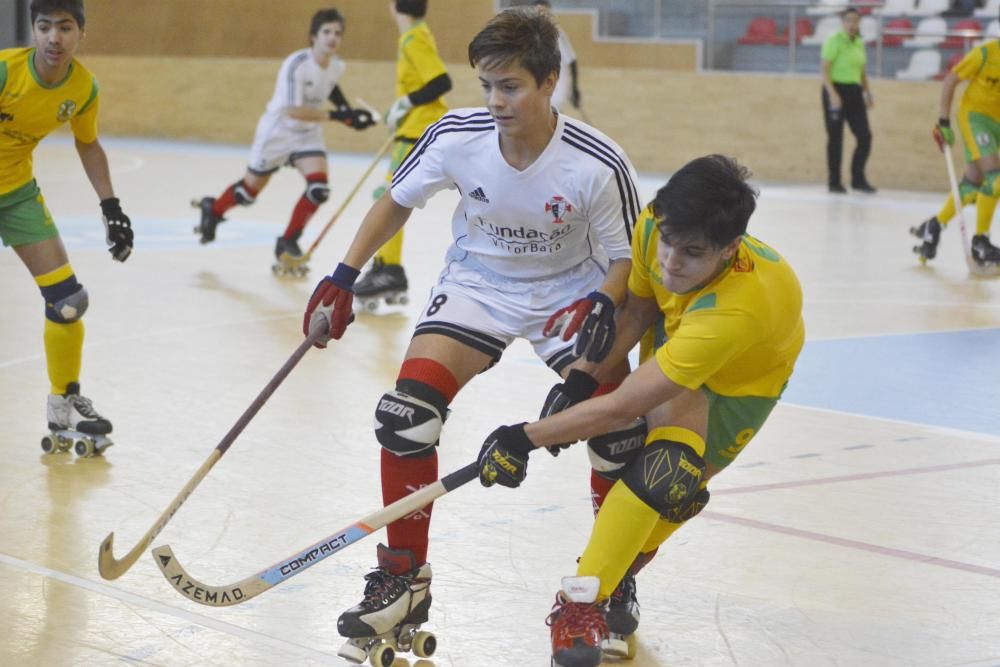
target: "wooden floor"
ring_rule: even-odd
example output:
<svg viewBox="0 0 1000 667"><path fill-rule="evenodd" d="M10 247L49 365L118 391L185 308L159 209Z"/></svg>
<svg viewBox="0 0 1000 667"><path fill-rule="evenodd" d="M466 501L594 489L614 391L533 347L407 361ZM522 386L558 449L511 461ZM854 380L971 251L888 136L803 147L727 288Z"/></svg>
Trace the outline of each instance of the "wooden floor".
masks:
<svg viewBox="0 0 1000 667"><path fill-rule="evenodd" d="M808 342L788 392L755 443L713 485L713 499L704 514L677 534L638 579L643 618L635 667L694 665L931 667L1000 665L1000 281L969 278L956 229L947 229L933 266L918 266L906 230L938 210L941 193L830 196L818 187L764 186L750 231L787 255L803 281ZM200 247L192 233L191 197L216 193L242 173L246 148L108 140L116 187L137 231L136 252L124 266L111 262L103 246L99 210L70 143L57 137L39 148L35 170L68 246L75 271L90 293L82 390L114 424L115 446L99 459L41 455L47 383L42 352L42 305L33 282L12 251L0 253L4 324L0 328L0 450L0 665L337 665L337 614L359 600L379 533L243 606L214 609L191 604L167 584L148 555L114 583L99 578L96 547L109 531L116 531L118 556L135 544L301 340L299 317L317 277L335 267L369 202L366 187L319 249L308 281L279 281L270 274L273 244L303 186L296 173L281 171L253 208L233 211L214 246ZM155 542L170 544L194 576L216 585L241 579L379 508L378 455L371 425L375 401L392 383L416 316L440 267L456 195L444 192L410 220L405 248L413 303L392 315L359 317L344 340L325 351L311 350ZM440 645L434 659L400 664L451 666L543 666L548 660L547 614L561 576L573 573L590 526L587 461L582 447L556 458L536 456L526 485L516 491L465 486L436 504L430 559L435 570L432 622ZM485 435L497 425L533 418L555 377L522 344L514 344L497 368L475 380L456 400L440 447L443 472L471 462ZM337 155L331 164L333 194L307 232L315 235L371 158ZM650 197L663 179L645 178L642 195Z"/></svg>

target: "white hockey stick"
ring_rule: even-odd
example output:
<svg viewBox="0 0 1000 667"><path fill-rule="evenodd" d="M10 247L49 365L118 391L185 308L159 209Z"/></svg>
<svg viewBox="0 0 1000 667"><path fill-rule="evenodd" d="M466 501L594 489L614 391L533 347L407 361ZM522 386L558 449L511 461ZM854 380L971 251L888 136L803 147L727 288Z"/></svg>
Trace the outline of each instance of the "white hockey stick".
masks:
<svg viewBox="0 0 1000 667"><path fill-rule="evenodd" d="M962 245L968 269L974 275L984 275L983 271L973 259L971 255L971 247L966 225L962 202L949 145L943 142L939 144L946 164L951 192L957 214Z"/></svg>
<svg viewBox="0 0 1000 667"><path fill-rule="evenodd" d="M122 559L116 559L113 554L114 531L110 533L102 542L99 548L98 563L99 572L104 579L112 580L118 578L128 570L162 530L216 463L224 454L268 399L310 348L316 340L326 333L329 324L326 320L317 318L312 323L309 336L304 340L258 395L201 466L139 541Z"/></svg>
<svg viewBox="0 0 1000 667"><path fill-rule="evenodd" d="M169 545L159 546L152 551L155 562L169 583L182 595L194 602L207 606L220 607L241 604L261 594L383 527L431 503L436 499L476 478L479 470L478 460L438 480L357 521L293 555L270 566L253 575L229 585L214 586L203 583L191 577L178 561Z"/></svg>

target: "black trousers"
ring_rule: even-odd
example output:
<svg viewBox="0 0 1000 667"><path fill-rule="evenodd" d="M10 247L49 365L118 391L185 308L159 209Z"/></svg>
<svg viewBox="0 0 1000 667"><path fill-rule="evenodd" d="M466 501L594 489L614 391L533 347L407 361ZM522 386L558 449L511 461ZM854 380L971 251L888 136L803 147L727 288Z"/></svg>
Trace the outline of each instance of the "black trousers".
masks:
<svg viewBox="0 0 1000 667"><path fill-rule="evenodd" d="M830 107L830 98L825 88L822 89L822 102L824 119L827 135L827 151L828 185L841 185L841 167L843 144L843 132L845 120L856 140L857 144L852 157L851 166L851 182L853 186L865 184L867 180L864 171L871 148L872 136L868 121L867 112L863 96L863 87L859 84L843 84L833 83L842 101L842 108L835 113Z"/></svg>

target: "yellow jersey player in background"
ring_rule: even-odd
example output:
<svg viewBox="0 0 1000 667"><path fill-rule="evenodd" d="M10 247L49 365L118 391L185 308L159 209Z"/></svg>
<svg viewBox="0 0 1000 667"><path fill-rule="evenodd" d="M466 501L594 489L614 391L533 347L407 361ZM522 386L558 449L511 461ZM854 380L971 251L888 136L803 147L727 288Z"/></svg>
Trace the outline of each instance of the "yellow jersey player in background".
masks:
<svg viewBox="0 0 1000 667"><path fill-rule="evenodd" d="M981 267L1000 267L1000 250L990 242L989 231L1000 193L1000 159L997 152L1000 147L1000 41L995 39L971 49L943 80L940 102L939 119L933 133L940 144L953 145L955 134L950 121L952 103L956 89L962 81L969 81L960 100L957 117L958 127L965 149L966 162L970 164L959 188L962 205L976 201L976 229L971 244L971 257ZM931 259L935 256L942 226L954 215L955 203L950 195L941 212L915 229L914 233L922 238L923 243L914 250L926 259Z"/></svg>
<svg viewBox="0 0 1000 667"><path fill-rule="evenodd" d="M88 307L88 293L76 278L57 229L33 175L32 153L43 138L69 121L81 163L99 199L112 259L124 262L132 251L133 235L129 218L123 213L113 189L106 155L98 140L97 121L99 98L97 79L74 58L84 35L85 16L82 0L33 0L30 5L33 47L0 50L0 238L5 246L11 246L35 279L45 303L44 345L51 392L46 405L51 436L42 440L46 451L68 448L76 439L78 455L90 456L109 446L112 424L95 410L91 402L80 394L79 378L84 334L82 318Z"/></svg>
<svg viewBox="0 0 1000 667"><path fill-rule="evenodd" d="M453 87L450 78L437 50L436 42L424 18L427 10L427 0L389 0L389 10L400 31L396 71L396 98L386 115L386 124L394 139L391 149L391 160L385 183L390 183L395 172L426 128L441 118L448 109L443 97ZM372 312L377 310L379 301L406 303L408 283L402 263L403 230L399 230L375 255L370 269L363 275L355 286L355 292L363 307ZM374 199L378 199L386 192L386 185L382 185L373 194Z"/></svg>
<svg viewBox="0 0 1000 667"><path fill-rule="evenodd" d="M607 370L622 362L644 333L662 317L665 340L614 392L579 403L533 423L499 427L487 437L479 456L482 483L517 487L524 478L531 450L587 438L592 465L613 482L599 510L590 539L574 577L565 577L550 618L553 665L598 666L604 651L624 655L635 653L631 636L638 627L635 575L652 557L660 545L685 522L697 515L709 500L708 481L726 467L757 434L783 392L804 341L801 288L793 270L774 249L745 234L757 195L746 182L750 172L729 158L713 154L688 163L662 187L637 224L632 241L633 256L628 297L616 316L617 335L608 356L599 364L577 361L572 369L602 380Z"/></svg>

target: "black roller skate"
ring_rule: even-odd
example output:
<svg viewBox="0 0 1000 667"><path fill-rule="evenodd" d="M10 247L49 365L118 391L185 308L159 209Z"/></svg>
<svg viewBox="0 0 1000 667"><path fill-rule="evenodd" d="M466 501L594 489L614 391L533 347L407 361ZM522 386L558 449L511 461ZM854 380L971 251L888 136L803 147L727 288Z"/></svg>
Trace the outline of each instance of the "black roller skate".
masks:
<svg viewBox="0 0 1000 667"><path fill-rule="evenodd" d="M997 269L1000 265L1000 248L991 244L988 236L984 234L978 234L972 237L971 248L971 255L976 264L980 269L989 270Z"/></svg>
<svg viewBox="0 0 1000 667"><path fill-rule="evenodd" d="M387 264L376 258L371 267L355 285L354 290L360 309L373 314L379 310L381 302L390 305L406 305L408 301L407 289L408 284L405 272L402 266L397 264Z"/></svg>
<svg viewBox="0 0 1000 667"><path fill-rule="evenodd" d="M338 633L350 639L338 650L338 655L355 664L362 664L367 658L374 667L391 667L397 652L412 651L417 657L424 658L432 656L436 648L436 639L432 633L419 630L420 625L427 621L431 601L430 586L432 574L429 562L417 567L413 552L405 549L392 550L379 543L378 548L378 567L365 576L366 583L363 601L343 613L338 620Z"/></svg>
<svg viewBox="0 0 1000 667"><path fill-rule="evenodd" d="M278 277L305 277L309 270L306 258L297 242L298 235L291 239L287 239L282 236L277 238L275 248L276 263L272 265L272 272Z"/></svg>
<svg viewBox="0 0 1000 667"><path fill-rule="evenodd" d="M201 235L200 243L205 244L209 243L215 240L216 236L216 228L220 223L225 221L225 218L214 213L213 208L216 201L215 197L204 197L199 200L196 199L191 201L191 205L201 210L201 216L199 224L194 227L194 232Z"/></svg>
<svg viewBox="0 0 1000 667"><path fill-rule="evenodd" d="M106 449L114 444L107 436L112 430L112 424L95 410L91 401L80 395L79 383L68 384L64 395L50 394L47 403L47 415L50 434L43 437L41 443L42 450L48 454L68 451L72 448L79 457L88 458L102 454Z"/></svg>
<svg viewBox="0 0 1000 667"><path fill-rule="evenodd" d="M910 229L911 234L922 240L921 244L913 247L913 252L919 256L921 264L925 264L927 261L935 258L941 232L941 225L936 216L925 221L918 226Z"/></svg>

